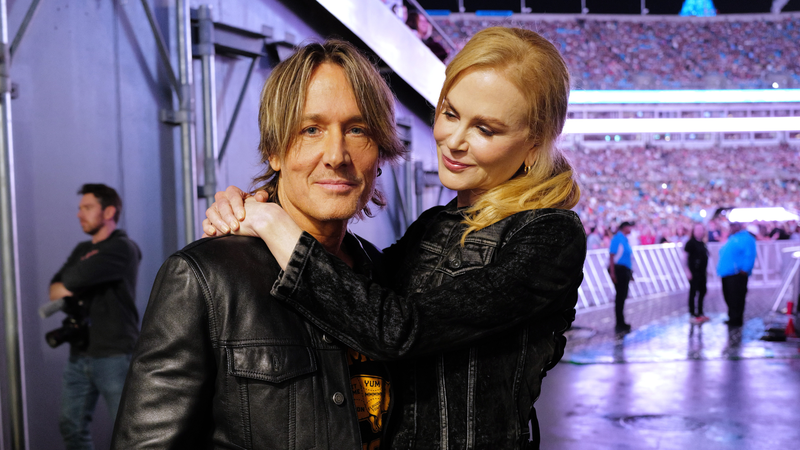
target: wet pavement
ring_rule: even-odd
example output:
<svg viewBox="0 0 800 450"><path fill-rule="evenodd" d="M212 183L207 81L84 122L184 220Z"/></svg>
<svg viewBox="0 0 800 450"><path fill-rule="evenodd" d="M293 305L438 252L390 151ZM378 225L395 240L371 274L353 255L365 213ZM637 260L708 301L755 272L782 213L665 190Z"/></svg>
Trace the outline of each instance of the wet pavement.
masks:
<svg viewBox="0 0 800 450"><path fill-rule="evenodd" d="M726 308L719 291L709 291L705 311L711 320L701 325L690 324L685 293L626 304L626 320L633 325L633 331L621 339L613 333L613 307L580 313L574 323L564 360L545 377L542 396L536 404L540 422L543 450L626 449L774 449L797 448L800 444L800 339L790 339L785 342L769 342L761 340L766 323L776 319L770 313L774 290L752 290L748 293L744 327L730 329L724 324Z"/></svg>

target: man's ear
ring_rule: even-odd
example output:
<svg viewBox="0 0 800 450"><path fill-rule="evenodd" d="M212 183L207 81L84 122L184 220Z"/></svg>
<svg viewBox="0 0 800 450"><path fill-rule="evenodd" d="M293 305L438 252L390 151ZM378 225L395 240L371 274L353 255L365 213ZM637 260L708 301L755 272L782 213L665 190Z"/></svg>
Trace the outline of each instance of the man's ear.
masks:
<svg viewBox="0 0 800 450"><path fill-rule="evenodd" d="M115 206L107 206L103 211L103 219L106 221L111 220L113 219L115 215L117 210Z"/></svg>
<svg viewBox="0 0 800 450"><path fill-rule="evenodd" d="M273 171L278 172L280 171L281 166L280 162L280 158L276 155L270 155L268 159L270 167Z"/></svg>

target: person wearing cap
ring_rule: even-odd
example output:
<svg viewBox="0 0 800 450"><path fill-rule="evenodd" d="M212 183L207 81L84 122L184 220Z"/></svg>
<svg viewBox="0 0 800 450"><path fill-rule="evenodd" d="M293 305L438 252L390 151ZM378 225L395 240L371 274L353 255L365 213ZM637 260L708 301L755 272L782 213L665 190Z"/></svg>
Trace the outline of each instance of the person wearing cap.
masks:
<svg viewBox="0 0 800 450"><path fill-rule="evenodd" d="M621 223L617 232L611 240L610 249L609 272L611 279L614 284L616 293L615 298L615 312L616 320L615 333L620 334L628 333L632 327L624 321L624 304L628 294L629 281L633 280L632 271L632 249L627 237L630 233L635 223L626 221Z"/></svg>
<svg viewBox="0 0 800 450"><path fill-rule="evenodd" d="M752 223L745 228L740 223L731 223L731 234L727 241L721 248L719 254L719 261L717 267L717 273L721 278L724 299L728 307L728 318L727 324L732 327L739 327L743 325L743 316L747 291L748 277L752 272L756 256L756 237L758 233L758 227Z"/></svg>

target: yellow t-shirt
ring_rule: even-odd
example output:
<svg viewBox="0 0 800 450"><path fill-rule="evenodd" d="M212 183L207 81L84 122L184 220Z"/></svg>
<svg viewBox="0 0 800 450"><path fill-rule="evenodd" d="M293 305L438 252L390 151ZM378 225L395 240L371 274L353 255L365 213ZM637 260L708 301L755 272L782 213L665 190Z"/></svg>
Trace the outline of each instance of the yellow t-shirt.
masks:
<svg viewBox="0 0 800 450"><path fill-rule="evenodd" d="M382 363L376 362L354 350L348 348L347 357L351 378L351 386L363 444L362 450L378 450L379 448L386 417L388 413L390 404L390 383L387 370Z"/></svg>

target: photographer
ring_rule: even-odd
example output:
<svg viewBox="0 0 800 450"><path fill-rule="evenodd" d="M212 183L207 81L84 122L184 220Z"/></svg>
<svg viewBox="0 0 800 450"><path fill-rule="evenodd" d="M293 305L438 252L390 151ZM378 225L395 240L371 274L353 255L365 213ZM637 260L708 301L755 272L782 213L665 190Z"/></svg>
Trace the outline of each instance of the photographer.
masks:
<svg viewBox="0 0 800 450"><path fill-rule="evenodd" d="M82 195L77 216L84 232L91 236L91 240L79 243L60 270L52 278L50 286L50 301L66 298L64 311L69 315L63 327L48 334L48 342L54 346L66 341L71 345L69 361L64 371L60 420L60 430L68 450L93 448L89 427L99 394L105 399L112 421L116 415L133 348L138 336L138 314L135 304L135 285L141 253L137 245L127 237L125 231L116 228L123 203L115 190L102 184L86 184L77 192Z"/></svg>

